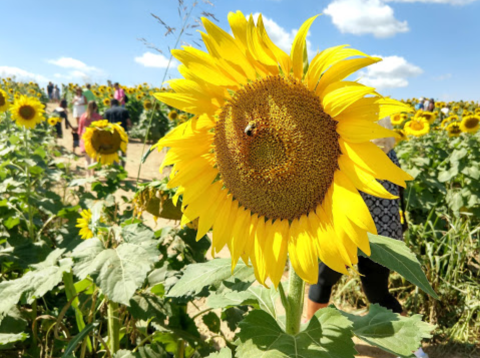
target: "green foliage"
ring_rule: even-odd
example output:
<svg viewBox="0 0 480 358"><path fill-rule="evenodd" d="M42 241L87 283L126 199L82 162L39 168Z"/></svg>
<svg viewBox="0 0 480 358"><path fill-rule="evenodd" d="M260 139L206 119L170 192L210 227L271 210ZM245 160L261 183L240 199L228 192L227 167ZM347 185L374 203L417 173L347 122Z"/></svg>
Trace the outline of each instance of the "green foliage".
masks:
<svg viewBox="0 0 480 358"><path fill-rule="evenodd" d="M152 142L156 142L166 134L173 126L173 122L169 121L165 113L166 113L166 106L162 104L160 109L155 109L147 110L143 111L139 117L139 121L135 125L130 132L131 137L139 139L144 141L147 134L148 125L151 121L152 124L149 131L147 141Z"/></svg>

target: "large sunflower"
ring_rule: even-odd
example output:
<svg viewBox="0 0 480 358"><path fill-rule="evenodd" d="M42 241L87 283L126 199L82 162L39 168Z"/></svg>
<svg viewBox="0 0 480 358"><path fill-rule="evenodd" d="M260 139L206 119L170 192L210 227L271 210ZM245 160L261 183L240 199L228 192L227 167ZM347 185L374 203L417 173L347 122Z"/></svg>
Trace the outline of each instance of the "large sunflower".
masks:
<svg viewBox="0 0 480 358"><path fill-rule="evenodd" d="M26 127L30 129L35 127L39 123L45 120L44 113L44 107L42 103L36 98L30 97L24 95L20 95L14 102L10 109L12 115L12 119L16 122L17 125Z"/></svg>
<svg viewBox="0 0 480 358"><path fill-rule="evenodd" d="M407 135L411 135L419 137L424 135L428 133L430 130L430 125L428 121L422 117L418 117L413 119L405 124L403 129Z"/></svg>
<svg viewBox="0 0 480 358"><path fill-rule="evenodd" d="M460 129L464 132L473 133L477 132L480 126L480 115L472 115L464 117L463 118L460 124Z"/></svg>
<svg viewBox="0 0 480 358"><path fill-rule="evenodd" d="M199 218L198 239L213 227L213 250L217 252L226 244L230 248L233 267L241 256L245 262L251 261L257 278L262 284L269 277L276 287L283 273L288 254L295 270L306 282L315 283L318 278L318 258L337 272L347 273L346 267L357 263L357 248L370 255L367 232L376 233L375 224L358 190L383 198L394 199L376 179L388 180L402 186L411 177L400 169L370 140L383 137L396 137L395 133L376 124L377 120L396 113L410 111L410 107L397 101L382 97L372 88L356 82L341 81L356 71L381 60L344 46L330 48L316 55L309 65L306 56L306 36L315 16L306 21L298 31L289 56L273 43L266 32L261 15L255 25L252 15L247 20L241 12L228 14L233 37L207 19L202 19L207 32L202 34L208 53L189 47L171 52L183 64L178 69L185 79L169 81L174 93L155 93L156 98L175 108L196 115L159 141L159 148L170 147L162 166L174 164L169 187L179 187L177 194L183 194L183 224Z"/></svg>
<svg viewBox="0 0 480 358"><path fill-rule="evenodd" d="M6 92L4 90L0 89L0 113L4 112L8 110L10 105L8 101L8 96Z"/></svg>
<svg viewBox="0 0 480 358"><path fill-rule="evenodd" d="M112 164L120 161L119 156L119 151L126 153L128 137L124 130L119 124L109 123L108 120L99 120L92 123L86 130L86 131L82 137L85 143L85 148L86 152L89 156L103 164Z"/></svg>

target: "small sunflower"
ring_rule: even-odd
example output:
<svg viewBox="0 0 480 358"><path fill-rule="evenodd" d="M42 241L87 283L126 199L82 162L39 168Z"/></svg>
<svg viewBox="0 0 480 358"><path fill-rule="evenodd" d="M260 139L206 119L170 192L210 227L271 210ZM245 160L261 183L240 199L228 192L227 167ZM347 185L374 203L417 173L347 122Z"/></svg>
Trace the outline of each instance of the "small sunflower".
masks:
<svg viewBox="0 0 480 358"><path fill-rule="evenodd" d="M441 123L441 127L444 128L451 122L456 121L458 121L458 117L457 115L453 115L444 119Z"/></svg>
<svg viewBox="0 0 480 358"><path fill-rule="evenodd" d="M421 118L425 119L431 125L435 122L436 116L437 116L435 112L423 111L419 110L415 115L415 117L416 119Z"/></svg>
<svg viewBox="0 0 480 358"><path fill-rule="evenodd" d="M177 119L178 117L178 112L174 110L171 110L168 115L168 118L173 121Z"/></svg>
<svg viewBox="0 0 480 358"><path fill-rule="evenodd" d="M149 100L147 100L143 102L143 106L145 110L151 110L153 107L153 105L151 101Z"/></svg>
<svg viewBox="0 0 480 358"><path fill-rule="evenodd" d="M452 111L456 113L457 112L459 111L460 107L457 105L456 105L452 107Z"/></svg>
<svg viewBox="0 0 480 358"><path fill-rule="evenodd" d="M415 118L405 124L404 129L404 130L407 135L411 135L419 137L424 135L428 133L430 129L430 125L428 121L421 117L419 118Z"/></svg>
<svg viewBox="0 0 480 358"><path fill-rule="evenodd" d="M57 117L51 117L48 119L48 123L50 126L54 126L61 120Z"/></svg>
<svg viewBox="0 0 480 358"><path fill-rule="evenodd" d="M460 127L460 123L458 122L452 122L446 127L446 131L448 132L449 137L459 137L462 132L461 128Z"/></svg>
<svg viewBox="0 0 480 358"><path fill-rule="evenodd" d="M403 113L399 113L392 116L391 117L391 121L392 125L401 125L404 121L408 119L408 115Z"/></svg>
<svg viewBox="0 0 480 358"><path fill-rule="evenodd" d="M79 234L83 240L88 239L89 239L93 237L94 235L92 231L89 226L91 221L92 213L89 209L85 210L81 210L83 211L79 214L83 217L78 219L77 218L77 223L76 227L80 228Z"/></svg>
<svg viewBox="0 0 480 358"><path fill-rule="evenodd" d="M358 261L358 247L369 256L370 250L367 232L376 233L376 228L370 213L358 190L384 198L394 198L375 179L390 180L403 187L411 177L391 162L383 151L369 140L397 136L393 132L376 124L379 119L401 112L411 112L410 107L397 101L382 97L371 87L345 79L358 70L382 60L344 46L331 48L317 54L310 63L306 64L306 37L315 17L308 19L297 32L290 55L275 45L267 34L261 14L255 22L252 15L247 19L240 11L228 14L232 35L204 17L206 52L190 47L172 51L172 55L183 64L180 71L186 79L169 81L172 91L155 93L157 99L179 110L195 115L159 141L158 148L170 147L162 165L173 165L169 187L178 187L183 197L182 226L199 218L197 237L201 237L213 227L212 246L217 253L227 244L231 254L233 268L241 256L245 262L251 262L258 280L262 283L268 278L277 286L284 272L287 255L297 275L309 283L318 282L318 259L334 270L344 273Z"/></svg>
<svg viewBox="0 0 480 358"><path fill-rule="evenodd" d="M473 112L466 110L465 109L462 113L462 117L470 116L473 115Z"/></svg>
<svg viewBox="0 0 480 358"><path fill-rule="evenodd" d="M0 90L0 113L5 112L8 110L10 105L8 101L8 96L6 92L1 89Z"/></svg>
<svg viewBox="0 0 480 358"><path fill-rule="evenodd" d="M480 116L478 115L471 115L469 116L463 117L463 118L460 124L460 129L464 132L473 133L477 132L480 126Z"/></svg>
<svg viewBox="0 0 480 358"><path fill-rule="evenodd" d="M120 162L118 151L126 153L128 140L128 137L124 130L119 124L109 123L108 120L100 120L92 123L86 130L83 136L83 139L85 143L85 149L88 155L102 164L112 164L115 162Z"/></svg>
<svg viewBox="0 0 480 358"><path fill-rule="evenodd" d="M408 138L404 130L400 129L394 129L398 136L395 139L397 144L398 143L402 141L407 140L408 140Z"/></svg>
<svg viewBox="0 0 480 358"><path fill-rule="evenodd" d="M479 108L475 108L475 112L474 110L475 115L476 115L480 114L480 106Z"/></svg>
<svg viewBox="0 0 480 358"><path fill-rule="evenodd" d="M111 102L110 98L104 98L103 100L103 104L106 106L110 106Z"/></svg>
<svg viewBox="0 0 480 358"><path fill-rule="evenodd" d="M44 106L37 98L29 97L24 95L20 95L14 102L10 109L12 115L12 119L15 121L17 125L26 127L30 129L35 127L39 123L44 122Z"/></svg>

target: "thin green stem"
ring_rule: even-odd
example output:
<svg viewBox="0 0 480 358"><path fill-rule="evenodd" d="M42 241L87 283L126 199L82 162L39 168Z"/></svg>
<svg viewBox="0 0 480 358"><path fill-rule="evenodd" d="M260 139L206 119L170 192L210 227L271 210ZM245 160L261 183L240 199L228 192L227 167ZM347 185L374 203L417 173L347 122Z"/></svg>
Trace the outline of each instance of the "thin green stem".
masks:
<svg viewBox="0 0 480 358"><path fill-rule="evenodd" d="M29 236L32 241L35 241L34 229L33 224L33 209L31 205L30 206L31 184L30 171L28 167L28 164L25 163L25 169L27 177L27 195L26 199L28 210L28 217L29 221L28 222ZM24 126L23 128L24 139L25 145L26 153L30 153L29 146L28 131Z"/></svg>
<svg viewBox="0 0 480 358"><path fill-rule="evenodd" d="M178 342L176 358L184 358L185 350L185 344L183 340L181 338Z"/></svg>
<svg viewBox="0 0 480 358"><path fill-rule="evenodd" d="M108 344L110 352L114 354L119 350L120 342L119 337L120 339L120 324L118 315L118 311L119 307L117 302L108 301Z"/></svg>
<svg viewBox="0 0 480 358"><path fill-rule="evenodd" d="M299 332L300 328L301 318L303 312L304 296L304 292L305 284L303 280L297 275L290 262L289 273L289 284L287 300L286 325L286 331L288 334L295 335Z"/></svg>

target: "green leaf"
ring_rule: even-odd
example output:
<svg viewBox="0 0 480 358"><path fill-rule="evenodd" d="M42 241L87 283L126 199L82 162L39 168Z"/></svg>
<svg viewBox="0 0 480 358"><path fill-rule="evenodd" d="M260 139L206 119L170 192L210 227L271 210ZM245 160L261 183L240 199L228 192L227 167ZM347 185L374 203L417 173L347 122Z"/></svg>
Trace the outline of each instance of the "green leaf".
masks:
<svg viewBox="0 0 480 358"><path fill-rule="evenodd" d="M139 347L137 351L135 352L130 351L126 350L120 350L112 357L117 358L165 358L169 357L162 347L157 344L152 344L150 345L146 345L142 347Z"/></svg>
<svg viewBox="0 0 480 358"><path fill-rule="evenodd" d="M3 317L20 299L24 294L28 304L32 302L34 298L40 298L55 287L58 283L62 281L62 272L71 270L71 260L67 259L59 260L64 251L63 249L56 249L48 256L46 260L38 264L30 266L35 270L27 272L23 277L13 280L0 282L0 322Z"/></svg>
<svg viewBox="0 0 480 358"><path fill-rule="evenodd" d="M224 348L223 348L218 352L213 353L207 356L206 358L232 358L232 353L230 349L226 347Z"/></svg>
<svg viewBox="0 0 480 358"><path fill-rule="evenodd" d="M62 358L66 358L70 356L73 352L79 343L83 341L83 340L90 332L91 331L99 325L96 321L84 327L84 329L70 341L63 355L62 354Z"/></svg>
<svg viewBox="0 0 480 358"><path fill-rule="evenodd" d="M251 305L258 309L262 309L276 319L278 317L276 309L276 302L280 293L272 288L268 289L262 286L256 286L254 287L250 287L245 291L242 292L234 291L226 293L220 293L209 296L207 303L209 307L216 309L217 308L224 308L245 305Z"/></svg>
<svg viewBox="0 0 480 358"><path fill-rule="evenodd" d="M343 315L353 322L353 331L355 335L370 344L380 348L395 355L403 357L411 357L413 352L420 347L422 339L431 338L430 332L435 327L421 321L421 315L414 315L410 317L403 317L376 304L370 305L369 313L365 316L357 316L343 312Z"/></svg>
<svg viewBox="0 0 480 358"><path fill-rule="evenodd" d="M223 281L231 277L232 276L231 265L231 259L216 259L203 263L188 265L182 277L169 292L167 296L174 297L179 297L191 294L199 294L205 286L218 285ZM239 260L233 274L237 278L241 280L247 280L253 276L253 268L247 266L243 261Z"/></svg>
<svg viewBox="0 0 480 358"><path fill-rule="evenodd" d="M156 241L144 237L132 239L128 242L122 243L115 248L105 249L100 239L94 238L87 240L81 244L72 252L72 256L76 261L73 271L82 281L88 274L92 277L95 283L110 300L129 306L129 301L133 296L137 288L141 287L148 273L151 269L154 263L158 261L159 252L156 248Z"/></svg>
<svg viewBox="0 0 480 358"><path fill-rule="evenodd" d="M157 321L163 321L167 316L171 315L171 311L161 298L153 294L146 292L142 292L133 296L133 297L130 301L130 307L128 307L128 311L131 313L134 318L147 321L152 318Z"/></svg>
<svg viewBox="0 0 480 358"><path fill-rule="evenodd" d="M285 333L280 327L275 319L265 312L256 310L250 312L246 318L240 323L240 331L238 335L236 354L238 358L284 358L288 357L299 358L353 358L356 353L352 342L351 323L337 311L331 307L318 312L318 319L315 315L305 328L294 336ZM322 321L325 327L322 326Z"/></svg>
<svg viewBox="0 0 480 358"><path fill-rule="evenodd" d="M414 253L407 247L403 241L393 239L387 237L374 235L369 233L369 237L371 250L371 254L370 259L379 264L397 272L410 282L414 284L431 296L439 300L439 298L430 285ZM362 256L367 257L363 252L359 251Z"/></svg>
<svg viewBox="0 0 480 358"><path fill-rule="evenodd" d="M439 175L438 176L438 180L441 182L447 182L449 181L458 175L458 167L456 166L452 166L449 170L441 171Z"/></svg>
<svg viewBox="0 0 480 358"><path fill-rule="evenodd" d="M220 327L221 323L219 318L217 314L213 312L210 312L202 316L203 323L208 327L211 332L218 333L220 332Z"/></svg>
<svg viewBox="0 0 480 358"><path fill-rule="evenodd" d="M20 341L24 341L25 339L29 337L30 336L26 333L15 333L17 334L0 333L0 347L8 344Z"/></svg>

